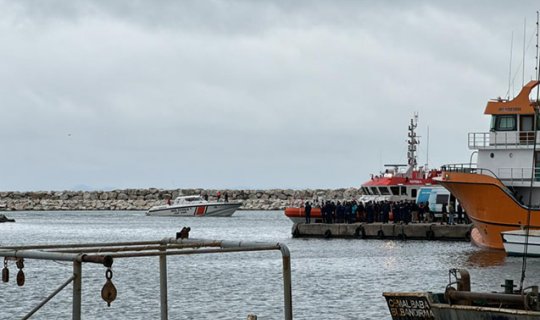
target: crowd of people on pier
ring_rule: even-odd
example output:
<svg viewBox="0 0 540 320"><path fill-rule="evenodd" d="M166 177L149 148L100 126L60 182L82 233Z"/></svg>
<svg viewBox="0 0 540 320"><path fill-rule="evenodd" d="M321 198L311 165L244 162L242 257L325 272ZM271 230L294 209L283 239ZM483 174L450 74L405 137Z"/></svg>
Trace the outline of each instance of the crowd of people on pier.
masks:
<svg viewBox="0 0 540 320"><path fill-rule="evenodd" d="M304 210L306 219L306 223L311 223L311 216L312 208L316 208L320 209L322 222L327 223L354 223L358 222L369 223L390 223L388 222L405 224L414 223L425 223L458 224L469 223L469 220L461 205L450 202L449 204L443 203L441 212L433 212L430 208L429 202L416 203L415 201L369 201L364 203L356 200L348 201L316 201L312 202L306 201L304 205Z"/></svg>

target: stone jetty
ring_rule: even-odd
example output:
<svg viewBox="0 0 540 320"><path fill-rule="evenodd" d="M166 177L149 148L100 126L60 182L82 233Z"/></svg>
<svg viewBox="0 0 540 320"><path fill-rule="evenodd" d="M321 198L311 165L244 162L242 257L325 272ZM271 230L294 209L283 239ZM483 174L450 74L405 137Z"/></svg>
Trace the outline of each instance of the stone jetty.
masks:
<svg viewBox="0 0 540 320"><path fill-rule="evenodd" d="M436 223L387 224L381 223L326 224L322 223L314 223L310 224L300 223L295 223L292 228L292 237L347 238L372 239L423 240L470 241L471 224L443 225Z"/></svg>
<svg viewBox="0 0 540 320"><path fill-rule="evenodd" d="M8 191L0 192L0 211L48 211L67 210L71 211L84 210L145 210L155 205L164 204L167 198L175 198L182 195L199 195L208 194L210 200L215 200L219 190L223 199L226 192L229 197L229 201L237 201L242 202L241 210L283 210L286 206L298 205L303 201L316 199L335 200L350 200L359 198L361 194L360 190L356 188L295 190L291 189L249 190L221 189L178 189L168 190L152 188L148 189L129 189L106 191L40 191L28 192Z"/></svg>

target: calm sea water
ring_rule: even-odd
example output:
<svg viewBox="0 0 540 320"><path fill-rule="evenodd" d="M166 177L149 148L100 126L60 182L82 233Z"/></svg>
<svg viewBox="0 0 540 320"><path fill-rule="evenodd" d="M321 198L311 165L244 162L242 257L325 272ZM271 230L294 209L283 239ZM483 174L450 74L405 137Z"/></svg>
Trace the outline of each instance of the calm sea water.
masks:
<svg viewBox="0 0 540 320"><path fill-rule="evenodd" d="M500 285L507 279L519 280L521 269L521 258L507 258L503 252L485 251L462 242L439 242L339 239L294 239L290 236L292 224L281 212L239 211L231 218L188 218L148 217L142 212L20 212L8 213L18 222L0 224L0 245L69 243L156 240L172 236L184 226L191 226L190 238L276 242L286 243L291 252L293 291L293 311L295 319L390 319L382 291L443 291L448 281L448 268L467 268L471 274L473 290L501 290ZM258 315L259 319L283 319L283 299L281 255L279 251L235 253L168 257L169 303L169 319L244 319L251 313ZM159 319L160 313L158 257L146 258L117 259L113 266L113 280L118 290L118 297L109 308L101 299L100 290L105 281L105 267L96 265L83 264L83 319ZM0 319L19 319L68 278L72 271L72 264L65 262L25 260L26 285L18 288L14 280L17 270L13 263L10 264L11 279L10 283L0 283ZM34 315L33 319L71 319L71 284ZM527 284L540 284L540 265L537 260L529 259Z"/></svg>

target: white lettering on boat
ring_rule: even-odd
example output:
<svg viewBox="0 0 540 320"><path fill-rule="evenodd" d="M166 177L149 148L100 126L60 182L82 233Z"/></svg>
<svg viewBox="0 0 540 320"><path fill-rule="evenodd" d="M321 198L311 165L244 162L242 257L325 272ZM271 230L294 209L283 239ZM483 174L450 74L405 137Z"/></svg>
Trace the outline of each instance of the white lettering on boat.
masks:
<svg viewBox="0 0 540 320"><path fill-rule="evenodd" d="M430 306L425 297L403 296L405 297L393 297L391 298L387 297L387 303L393 320L416 319L422 319L429 320L434 319L434 315L430 308Z"/></svg>

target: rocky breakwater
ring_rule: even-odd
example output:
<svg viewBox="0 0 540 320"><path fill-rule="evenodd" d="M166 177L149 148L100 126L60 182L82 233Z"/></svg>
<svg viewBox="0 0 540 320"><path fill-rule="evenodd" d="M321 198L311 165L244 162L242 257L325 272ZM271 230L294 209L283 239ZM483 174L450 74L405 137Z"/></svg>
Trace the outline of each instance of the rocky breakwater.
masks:
<svg viewBox="0 0 540 320"><path fill-rule="evenodd" d="M360 190L355 188L339 189L294 190L290 189L250 190L181 189L167 190L150 188L152 189L131 189L107 191L48 191L26 192L0 192L0 211L47 211L70 210L145 210L155 205L164 204L167 198L175 198L182 195L208 195L210 200L215 200L218 191L222 194L221 201L223 201L226 192L230 200L242 202L241 210L283 210L286 206L297 205L304 201L317 199L322 200L351 200L360 197Z"/></svg>

